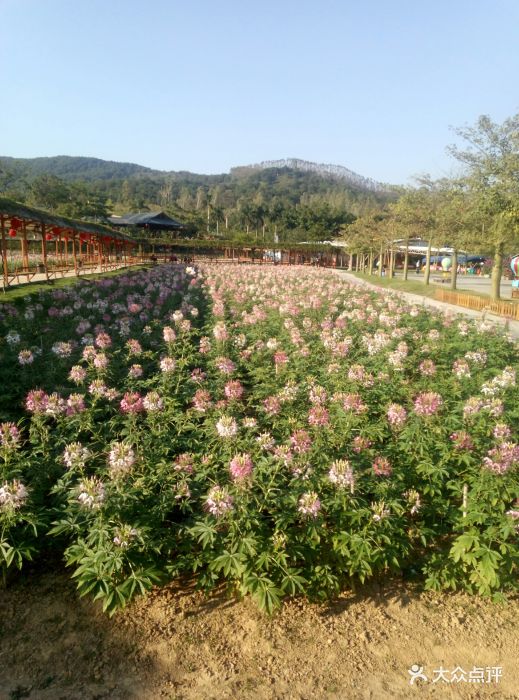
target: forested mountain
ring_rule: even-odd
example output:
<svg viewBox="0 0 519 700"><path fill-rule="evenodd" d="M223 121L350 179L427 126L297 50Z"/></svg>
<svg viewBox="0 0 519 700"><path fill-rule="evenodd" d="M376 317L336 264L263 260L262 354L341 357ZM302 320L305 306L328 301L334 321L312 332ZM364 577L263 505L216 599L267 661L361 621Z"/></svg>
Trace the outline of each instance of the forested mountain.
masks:
<svg viewBox="0 0 519 700"><path fill-rule="evenodd" d="M358 174L340 165L326 164L319 164L294 158L269 161L264 161L258 164L231 169L231 174L246 174L247 171L277 168L285 168L307 172L312 172L327 178L335 178L346 181L350 186L363 190L370 190L381 193L391 191L388 186L374 180Z"/></svg>
<svg viewBox="0 0 519 700"><path fill-rule="evenodd" d="M0 166L17 177L25 179L29 181L43 174L53 175L68 181L79 180L89 181L113 179L121 179L145 174L149 175L160 174L160 172L146 167L131 163L124 163L93 158L64 156L30 158L25 159L0 156Z"/></svg>
<svg viewBox="0 0 519 700"><path fill-rule="evenodd" d="M130 163L122 163L82 157L57 156L50 158L23 159L0 157L0 193L26 203L73 217L102 219L112 213L162 209L191 225L192 234L232 237L261 237L266 240L297 240L330 238L356 217L379 206L394 197L390 189L339 166L323 166L294 159L233 168L229 174L206 175L187 172L161 171Z"/></svg>

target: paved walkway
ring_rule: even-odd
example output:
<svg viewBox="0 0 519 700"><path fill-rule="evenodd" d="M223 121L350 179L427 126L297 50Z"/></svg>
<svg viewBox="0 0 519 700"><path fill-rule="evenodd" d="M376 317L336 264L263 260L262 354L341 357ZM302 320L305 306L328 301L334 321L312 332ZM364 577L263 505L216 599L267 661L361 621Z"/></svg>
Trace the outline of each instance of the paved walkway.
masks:
<svg viewBox="0 0 519 700"><path fill-rule="evenodd" d="M510 320L500 316L483 311L477 311L454 305L417 294L381 287L361 279L347 272L338 270L337 274L351 282L381 292L390 292L404 297L411 303L426 307L431 307L450 314L459 314L471 318L484 319L493 323L497 326L501 327L508 331L512 337L519 340L519 321Z"/></svg>
<svg viewBox="0 0 519 700"><path fill-rule="evenodd" d="M491 279L483 276L458 274L456 279L457 289L472 291L485 294L490 294L491 286ZM450 273L447 275L441 272L431 270L431 283L440 288L444 287L449 289L450 281ZM511 299L512 283L509 279L502 278L501 282L500 291L502 299ZM424 283L424 274L417 275L410 268L409 275L409 281ZM395 278L402 279L404 273L400 270L395 270ZM445 280L444 285L437 280Z"/></svg>

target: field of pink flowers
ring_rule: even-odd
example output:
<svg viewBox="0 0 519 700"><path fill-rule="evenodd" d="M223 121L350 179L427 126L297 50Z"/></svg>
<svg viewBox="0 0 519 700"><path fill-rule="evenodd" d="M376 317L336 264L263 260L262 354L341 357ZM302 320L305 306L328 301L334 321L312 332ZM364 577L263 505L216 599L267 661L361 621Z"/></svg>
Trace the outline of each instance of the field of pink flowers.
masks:
<svg viewBox="0 0 519 700"><path fill-rule="evenodd" d="M302 594L314 600L332 597L344 588L397 572L434 590L460 588L498 598L518 588L519 542L519 405L516 386L517 348L511 340L488 325L433 314L393 296L369 292L320 269L207 265L200 269L167 265L45 293L0 308L0 564L4 574L52 551L61 553L81 592L101 600L109 614L158 583L187 575L208 590L224 581L238 595L251 595L262 609L271 612L284 596Z"/></svg>

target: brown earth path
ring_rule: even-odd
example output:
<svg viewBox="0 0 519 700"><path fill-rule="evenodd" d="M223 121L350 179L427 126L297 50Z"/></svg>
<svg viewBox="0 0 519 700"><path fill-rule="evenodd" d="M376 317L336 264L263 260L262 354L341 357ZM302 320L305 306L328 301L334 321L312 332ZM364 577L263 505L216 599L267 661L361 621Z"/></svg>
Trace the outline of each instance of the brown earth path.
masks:
<svg viewBox="0 0 519 700"><path fill-rule="evenodd" d="M73 584L62 574L37 574L14 583L0 594L0 698L41 700L160 699L290 699L297 700L346 699L373 700L419 698L497 698L504 700L519 698L519 599L500 606L463 594L428 594L400 581L369 585L357 593L346 593L332 604L313 604L291 599L271 618L261 614L250 600L238 601L221 593L207 598L185 586L171 585L140 600L110 620L100 612L99 606L87 600L78 600ZM477 683L468 680L474 669L503 669L500 681ZM448 679L459 665L466 673L466 681L433 683L434 671L444 667ZM428 681L412 687L408 670L414 663L422 666Z"/></svg>

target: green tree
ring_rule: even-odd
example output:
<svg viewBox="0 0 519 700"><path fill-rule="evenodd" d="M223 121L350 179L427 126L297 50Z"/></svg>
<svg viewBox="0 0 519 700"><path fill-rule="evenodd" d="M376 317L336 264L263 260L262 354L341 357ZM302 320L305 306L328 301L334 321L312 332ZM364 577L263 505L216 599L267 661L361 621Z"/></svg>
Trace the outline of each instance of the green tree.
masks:
<svg viewBox="0 0 519 700"><path fill-rule="evenodd" d="M484 234L481 238L481 243L489 242L493 249L493 261L491 295L492 299L499 299L504 256L519 244L518 228L519 218L519 113L499 124L495 123L487 116L481 116L473 127L456 128L456 133L464 140L467 147L463 150L457 146L449 146L450 153L466 167L466 183L474 195L475 208L481 221Z"/></svg>
<svg viewBox="0 0 519 700"><path fill-rule="evenodd" d="M53 175L45 174L38 177L31 183L29 191L29 203L35 206L51 211L57 211L60 205L66 204L70 199L70 189L66 183L61 179Z"/></svg>

